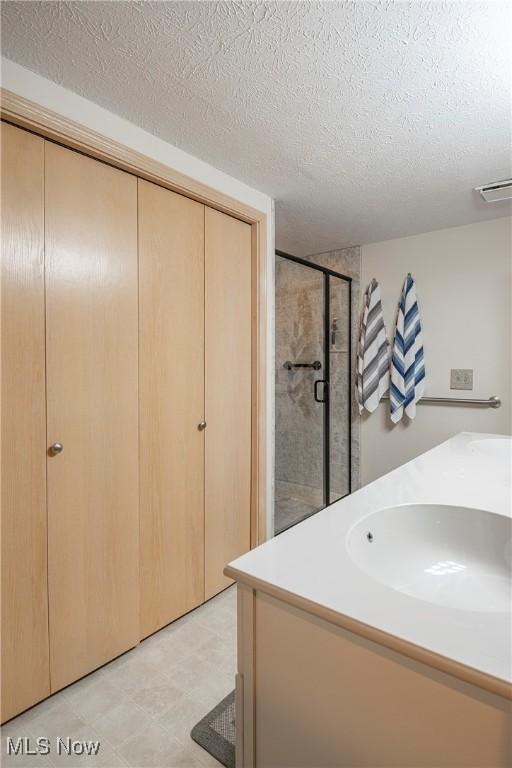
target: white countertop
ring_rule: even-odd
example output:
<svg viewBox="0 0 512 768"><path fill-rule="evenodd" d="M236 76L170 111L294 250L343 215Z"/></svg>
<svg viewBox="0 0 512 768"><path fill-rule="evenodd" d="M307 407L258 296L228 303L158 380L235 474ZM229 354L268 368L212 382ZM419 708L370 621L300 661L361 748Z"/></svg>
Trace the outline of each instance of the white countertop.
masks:
<svg viewBox="0 0 512 768"><path fill-rule="evenodd" d="M482 674L491 676L502 684L512 682L512 632L509 614L456 609L420 600L397 591L372 578L357 566L347 552L346 535L354 524L370 513L389 507L410 503L441 504L475 508L511 517L511 440L503 440L503 455L493 460L485 457L472 446L473 441L504 436L472 433L460 433L444 443L371 483L234 561L228 567L226 572L233 578L264 590L267 584L271 593L287 601L292 595L313 605L368 626Z"/></svg>

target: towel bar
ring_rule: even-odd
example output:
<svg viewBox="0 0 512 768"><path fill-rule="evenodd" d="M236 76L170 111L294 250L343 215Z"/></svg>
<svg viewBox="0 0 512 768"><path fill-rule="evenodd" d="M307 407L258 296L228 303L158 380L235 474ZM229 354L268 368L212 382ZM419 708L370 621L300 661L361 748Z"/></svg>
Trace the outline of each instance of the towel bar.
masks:
<svg viewBox="0 0 512 768"><path fill-rule="evenodd" d="M320 370L322 366L321 362L317 360L312 363L293 363L287 360L283 363L283 367L287 370L291 370L297 368L311 368L315 370Z"/></svg>
<svg viewBox="0 0 512 768"><path fill-rule="evenodd" d="M445 404L472 405L495 408L501 408L501 399L494 395L486 399L447 397L433 397L425 396L420 399L417 404L430 403ZM389 395L385 395L381 397L381 401L389 401Z"/></svg>

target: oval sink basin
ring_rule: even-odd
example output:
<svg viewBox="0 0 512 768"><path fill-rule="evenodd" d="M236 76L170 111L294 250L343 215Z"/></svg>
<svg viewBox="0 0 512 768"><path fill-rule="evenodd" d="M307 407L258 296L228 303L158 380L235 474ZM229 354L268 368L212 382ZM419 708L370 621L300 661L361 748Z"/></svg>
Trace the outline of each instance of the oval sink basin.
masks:
<svg viewBox="0 0 512 768"><path fill-rule="evenodd" d="M352 559L367 575L397 591L427 602L458 609L485 612L510 612L512 591L511 567L512 563L512 520L504 516L477 509L444 505L422 504L410 504L380 510L367 516L354 525L347 535L347 548Z"/></svg>

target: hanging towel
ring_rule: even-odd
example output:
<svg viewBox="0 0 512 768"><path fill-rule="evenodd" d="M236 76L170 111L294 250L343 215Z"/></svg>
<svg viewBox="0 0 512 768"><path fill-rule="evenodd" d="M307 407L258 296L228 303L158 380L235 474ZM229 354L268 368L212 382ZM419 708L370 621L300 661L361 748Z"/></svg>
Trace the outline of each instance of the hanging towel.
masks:
<svg viewBox="0 0 512 768"><path fill-rule="evenodd" d="M357 362L357 376L356 395L360 413L365 409L369 412L373 412L377 407L381 398L389 388L389 369L388 354L389 342L387 338L383 317L380 290L377 280L373 279L368 287L363 299L363 309L359 335Z"/></svg>
<svg viewBox="0 0 512 768"><path fill-rule="evenodd" d="M398 310L392 355L391 372L390 411L391 419L395 423L401 420L404 411L411 420L416 416L416 404L421 398L424 392L425 373L422 331L416 295L416 287L410 272L405 280Z"/></svg>

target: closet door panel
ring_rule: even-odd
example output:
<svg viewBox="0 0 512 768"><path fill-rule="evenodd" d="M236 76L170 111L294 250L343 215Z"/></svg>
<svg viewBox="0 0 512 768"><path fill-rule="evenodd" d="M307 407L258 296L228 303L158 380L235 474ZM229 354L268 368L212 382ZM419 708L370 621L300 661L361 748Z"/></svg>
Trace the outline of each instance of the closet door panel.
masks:
<svg viewBox="0 0 512 768"><path fill-rule="evenodd" d="M140 348L140 456L141 478L141 634L146 636L197 606L204 600L204 432L197 429L204 416L204 206L146 181L139 180Z"/></svg>
<svg viewBox="0 0 512 768"><path fill-rule="evenodd" d="M44 304L44 140L8 124L1 124L2 293L1 297L2 443L1 459L2 481L1 558L2 635L1 639L2 695L1 720L5 721L50 694L48 649L46 467L45 347Z"/></svg>
<svg viewBox="0 0 512 768"><path fill-rule="evenodd" d="M232 583L222 573L228 562L250 549L251 445L251 226L213 209L205 208L205 416L208 425L205 434L205 593L207 599Z"/></svg>
<svg viewBox="0 0 512 768"><path fill-rule="evenodd" d="M63 443L63 452L48 458L48 541L51 689L55 691L137 644L139 637L138 598L138 320L137 255L137 178L47 141L45 198L46 246L48 444Z"/></svg>

